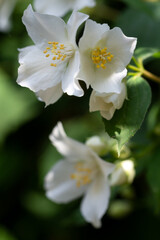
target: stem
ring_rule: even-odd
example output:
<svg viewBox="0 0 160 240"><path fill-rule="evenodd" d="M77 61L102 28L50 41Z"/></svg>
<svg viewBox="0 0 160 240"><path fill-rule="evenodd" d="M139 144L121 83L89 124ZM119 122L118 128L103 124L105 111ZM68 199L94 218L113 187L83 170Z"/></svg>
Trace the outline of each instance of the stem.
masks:
<svg viewBox="0 0 160 240"><path fill-rule="evenodd" d="M128 68L137 72L139 72L139 75L142 75L150 79L151 80L156 81L154 82L160 83L160 77L155 75L148 71L144 69L143 64L142 66L141 63L139 68L135 66L131 65L128 65ZM130 73L127 75L134 75L134 73Z"/></svg>
<svg viewBox="0 0 160 240"><path fill-rule="evenodd" d="M156 82L160 83L160 77L159 77L144 69L143 70L142 74L146 77Z"/></svg>
<svg viewBox="0 0 160 240"><path fill-rule="evenodd" d="M133 62L134 62L137 67L140 67L140 65L136 59L135 57L132 57Z"/></svg>
<svg viewBox="0 0 160 240"><path fill-rule="evenodd" d="M132 65L128 65L128 68L135 71L139 72L140 70L140 69Z"/></svg>

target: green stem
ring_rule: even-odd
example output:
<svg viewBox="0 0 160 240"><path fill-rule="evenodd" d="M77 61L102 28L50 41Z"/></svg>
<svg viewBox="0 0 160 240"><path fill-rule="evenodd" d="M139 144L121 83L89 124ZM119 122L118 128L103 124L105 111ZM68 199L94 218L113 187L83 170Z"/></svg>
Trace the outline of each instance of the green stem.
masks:
<svg viewBox="0 0 160 240"><path fill-rule="evenodd" d="M135 57L132 57L133 62L134 62L137 67L140 67L140 65L138 61L137 61Z"/></svg>
<svg viewBox="0 0 160 240"><path fill-rule="evenodd" d="M139 73L139 75L143 75L143 76L148 78L149 79L154 81L158 83L160 83L160 77L153 74L145 69L144 69L143 65L139 64L139 67L134 66L132 65L128 65L128 68ZM133 75L133 73L129 73L129 75Z"/></svg>
<svg viewBox="0 0 160 240"><path fill-rule="evenodd" d="M156 82L160 83L160 77L159 77L144 69L142 73L143 75L144 76Z"/></svg>
<svg viewBox="0 0 160 240"><path fill-rule="evenodd" d="M140 70L141 69L132 65L128 65L128 68L135 71L139 72Z"/></svg>

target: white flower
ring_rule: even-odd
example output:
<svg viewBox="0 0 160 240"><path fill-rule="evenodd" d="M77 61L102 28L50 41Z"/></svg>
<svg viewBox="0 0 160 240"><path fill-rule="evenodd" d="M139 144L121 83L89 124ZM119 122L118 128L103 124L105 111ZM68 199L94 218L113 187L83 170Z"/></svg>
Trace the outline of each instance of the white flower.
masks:
<svg viewBox="0 0 160 240"><path fill-rule="evenodd" d="M14 8L16 1L17 0L0 0L0 31L3 31L4 32L9 30L10 26L10 21L9 19L12 12Z"/></svg>
<svg viewBox="0 0 160 240"><path fill-rule="evenodd" d="M111 30L107 24L98 24L91 20L87 20L84 32L82 37L79 43L79 47L81 62L80 74L79 72L78 78L86 82L87 88L90 84L94 90L103 93L120 93L120 83L127 73L126 66L130 61L134 51L136 44L136 38L126 37L122 32L120 28L116 27Z"/></svg>
<svg viewBox="0 0 160 240"><path fill-rule="evenodd" d="M73 12L70 18L66 24L61 18L51 15L47 15L34 12L30 4L29 7L25 10L24 15L22 19L27 29L28 33L35 44L35 45L24 48L20 50L19 60L20 64L18 71L18 77L17 81L19 85L26 87L35 92L47 105L53 103L58 100L61 96L63 92L67 93L68 95L83 96L83 91L78 82L77 78L77 74L79 70L79 66L80 62L78 48L76 44L76 33L78 28L89 16L82 13Z"/></svg>
<svg viewBox="0 0 160 240"><path fill-rule="evenodd" d="M81 206L81 212L86 221L92 223L96 227L101 227L101 219L107 209L110 195L110 190L108 176L114 169L114 165L110 163L104 161L94 152L87 146L66 136L62 124L58 123L50 136L50 139L59 152L64 156L64 159L58 162L51 170L47 175L45 179L45 184L46 194L48 198L55 202L60 203L66 203L83 195L84 195Z"/></svg>
<svg viewBox="0 0 160 240"><path fill-rule="evenodd" d="M110 120L113 116L114 113L116 109L120 109L122 107L123 103L126 98L127 94L126 87L125 83L121 82L119 84L119 92L101 93L100 93L96 91L92 91L92 93L90 99L90 112L96 111L100 111L100 113L105 119Z"/></svg>
<svg viewBox="0 0 160 240"><path fill-rule="evenodd" d="M37 11L42 13L51 14L56 15L54 16L59 16L61 17L65 15L68 11L76 9L77 10L81 9L85 7L91 7L95 6L95 0L35 0L34 2L34 6L36 10Z"/></svg>
<svg viewBox="0 0 160 240"><path fill-rule="evenodd" d="M135 176L135 172L134 163L132 160L125 160L121 162L117 164L117 165L111 176L110 183L112 186L116 185L120 185L126 183L132 183L133 180Z"/></svg>

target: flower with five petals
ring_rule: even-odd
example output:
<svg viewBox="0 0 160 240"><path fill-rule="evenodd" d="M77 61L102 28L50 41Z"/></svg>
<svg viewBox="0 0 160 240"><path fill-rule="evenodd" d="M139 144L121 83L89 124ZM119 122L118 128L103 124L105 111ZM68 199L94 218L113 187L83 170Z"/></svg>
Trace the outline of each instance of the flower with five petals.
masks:
<svg viewBox="0 0 160 240"><path fill-rule="evenodd" d="M78 82L77 75L79 71L79 67L80 61L78 48L76 44L76 34L77 30L82 23L88 18L88 15L80 13L74 11L66 24L61 18L52 15L42 14L33 11L31 5L25 10L25 11L22 19L31 38L35 44L35 45L24 48L20 50L19 58L20 66L18 70L18 76L17 83L23 87L27 87L31 90L35 92L40 99L46 103L46 105L56 102L61 96L64 92L70 95L81 96L83 95L83 91Z"/></svg>
<svg viewBox="0 0 160 240"><path fill-rule="evenodd" d="M108 207L110 192L109 181L108 176L113 172L115 165L111 163L105 161L98 157L98 156L92 149L85 145L66 136L62 124L58 123L51 134L50 139L59 152L64 156L64 159L59 161L54 167L50 170L45 179L45 184L46 194L49 199L55 202L60 203L66 203L79 197L84 195L81 206L81 212L86 221L91 223L95 227L101 227L101 219Z"/></svg>
<svg viewBox="0 0 160 240"><path fill-rule="evenodd" d="M87 87L91 86L94 90L100 93L119 93L120 91L121 85L119 84L122 80L127 74L126 66L130 61L134 51L136 44L136 38L126 37L123 33L120 28L116 27L111 30L107 24L99 24L91 20L87 20L86 23L83 35L80 40L79 43L80 58L81 64L80 71L77 77L82 80L86 83Z"/></svg>

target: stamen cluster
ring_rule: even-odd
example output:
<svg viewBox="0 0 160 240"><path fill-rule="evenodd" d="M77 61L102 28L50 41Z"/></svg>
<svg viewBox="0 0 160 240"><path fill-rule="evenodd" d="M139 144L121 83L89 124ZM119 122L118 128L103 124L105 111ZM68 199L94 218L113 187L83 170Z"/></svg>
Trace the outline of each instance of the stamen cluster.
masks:
<svg viewBox="0 0 160 240"><path fill-rule="evenodd" d="M102 67L100 68L106 69L105 63L106 64L107 62L111 62L112 58L113 60L114 55L113 55L109 52L107 52L107 47L101 49L101 48L98 47L96 48L92 51L92 60L95 65L96 63L96 67L98 68Z"/></svg>
<svg viewBox="0 0 160 240"><path fill-rule="evenodd" d="M42 52L47 55L44 56L49 57L52 53L53 55L52 60L55 62L50 64L50 65L56 67L57 65L57 61L64 61L66 59L67 55L65 49L65 45L58 42L52 42L50 41L48 42L49 46Z"/></svg>
<svg viewBox="0 0 160 240"><path fill-rule="evenodd" d="M86 167L85 167L83 163L77 163L75 166L75 168L76 172L70 175L71 179L75 180L76 182L76 186L79 187L83 185L89 184L91 181L92 180L91 177L92 170L90 168Z"/></svg>

